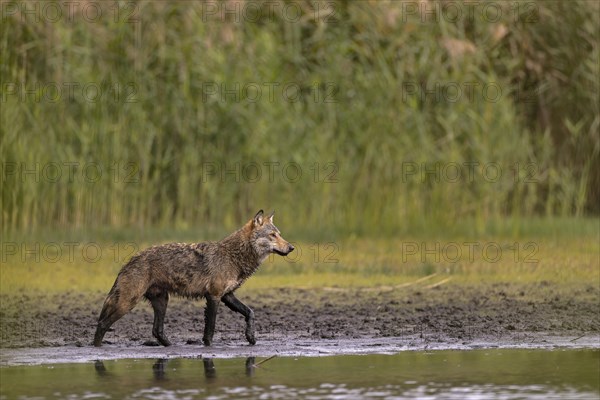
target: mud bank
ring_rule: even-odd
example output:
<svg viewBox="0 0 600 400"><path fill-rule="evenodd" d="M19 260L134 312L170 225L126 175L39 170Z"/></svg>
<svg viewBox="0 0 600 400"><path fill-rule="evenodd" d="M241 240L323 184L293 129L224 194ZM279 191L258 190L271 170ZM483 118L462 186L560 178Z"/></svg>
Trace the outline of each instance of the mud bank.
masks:
<svg viewBox="0 0 600 400"><path fill-rule="evenodd" d="M0 296L1 364L30 363L140 357L193 357L202 356L221 357L289 355L355 354L430 349L466 349L486 347L600 347L600 288L593 284L572 287L544 282L533 284L487 284L474 286L450 285L428 289L415 287L396 290L358 289L323 290L279 289L257 292L239 292L239 298L255 309L258 344L251 348L243 339L244 319L223 306L219 310L214 346L208 349L198 344L202 334L204 302L175 298L170 301L164 330L174 344L171 348L155 347L151 333L153 314L149 304L141 304L117 323L106 335L104 348L98 349L90 347L97 318L105 293L88 294L70 293L51 295L13 294Z"/></svg>
<svg viewBox="0 0 600 400"><path fill-rule="evenodd" d="M405 351L467 350L486 349L553 349L596 348L600 347L600 335L580 337L558 336L547 334L529 334L498 340L492 337L487 340L480 339L467 342L441 341L437 338L420 337L382 338L333 339L309 340L286 337L264 339L261 345L250 346L242 342L228 342L206 347L199 345L175 345L167 348L155 346L130 346L108 345L98 348L89 346L83 347L70 346L34 348L3 349L0 358L0 366L30 365L100 361L106 360L147 358L152 359L197 358L233 358L281 356L286 357L308 357L338 355L393 354Z"/></svg>

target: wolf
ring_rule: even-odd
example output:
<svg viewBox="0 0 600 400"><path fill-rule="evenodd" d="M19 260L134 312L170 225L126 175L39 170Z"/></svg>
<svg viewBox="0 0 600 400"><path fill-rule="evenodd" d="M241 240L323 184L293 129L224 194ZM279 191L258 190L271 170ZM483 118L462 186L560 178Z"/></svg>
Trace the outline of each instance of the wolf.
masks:
<svg viewBox="0 0 600 400"><path fill-rule="evenodd" d="M220 241L188 244L182 243L174 243L154 246L144 250L132 257L119 273L103 305L98 321L93 344L101 347L105 334L114 323L134 308L137 303L144 297L151 303L154 313L152 335L164 346L172 345L164 333L164 319L170 294L193 298L206 298L205 323L203 338L204 345L208 346L212 344L218 308L221 301L233 311L243 315L246 323L245 336L250 345L255 345L254 311L238 299L234 293L258 268L263 261L272 253L285 256L294 250L294 246L282 238L280 231L273 223L274 212L266 218L262 209L242 227Z"/></svg>

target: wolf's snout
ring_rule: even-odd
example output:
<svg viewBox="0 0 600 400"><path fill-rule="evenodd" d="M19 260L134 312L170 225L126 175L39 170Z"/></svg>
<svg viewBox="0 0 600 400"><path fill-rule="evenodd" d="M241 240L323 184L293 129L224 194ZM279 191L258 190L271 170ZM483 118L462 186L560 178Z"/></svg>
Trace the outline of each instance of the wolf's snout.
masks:
<svg viewBox="0 0 600 400"><path fill-rule="evenodd" d="M295 248L292 244L288 244L288 254L294 250Z"/></svg>

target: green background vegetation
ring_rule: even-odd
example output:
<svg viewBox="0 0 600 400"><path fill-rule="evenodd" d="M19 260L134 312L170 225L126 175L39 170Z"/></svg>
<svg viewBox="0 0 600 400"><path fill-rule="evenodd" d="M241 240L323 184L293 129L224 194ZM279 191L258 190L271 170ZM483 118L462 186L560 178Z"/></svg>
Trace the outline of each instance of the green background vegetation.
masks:
<svg viewBox="0 0 600 400"><path fill-rule="evenodd" d="M216 2L217 12L202 1L105 3L101 16L90 21L83 16L95 15L82 1L72 14L58 19L45 3L38 3L40 20L19 12L5 13L0 31L2 95L2 231L110 227L154 227L184 229L204 225L233 228L260 208L276 208L281 225L300 230L372 234L452 227L468 218L477 232L485 232L490 221L511 217L580 215L599 212L599 162L598 4L593 1L544 1L496 2L489 10L454 2L462 15L435 2L428 5L437 15L420 14L416 2L380 1L328 2L251 2ZM454 169L431 175L405 175L407 162L419 169L472 162L498 165L503 175L492 182L477 168L473 181L465 178L450 182ZM262 177L255 182L252 170L222 177L207 175L208 163L221 172L238 164L243 168L254 162L262 167ZM288 163L298 163L304 175L295 183L281 174ZM265 162L281 163L271 183ZM39 176L13 173L6 168L35 169ZM51 162L59 165L63 177L52 183L54 171ZM65 163L79 163L72 182ZM238 94L208 94L215 86ZM266 83L277 83L270 101ZM254 101L256 87L261 88L261 99ZM220 16L225 7L239 11ZM70 96L68 84L79 84ZM15 3L32 9L34 3Z"/></svg>
<svg viewBox="0 0 600 400"><path fill-rule="evenodd" d="M82 15L89 2L79 2L72 15L56 19L45 3L16 3L16 12L5 3L0 30L0 73L2 96L0 129L2 242L99 242L103 249L131 241L141 248L160 241L215 239L241 224L261 208L277 210L276 221L287 238L314 246L334 241L339 247L340 261L331 265L307 255L297 264L269 263L257 285L320 284L337 280L342 285L396 284L439 271L468 277L470 273L500 274L501 279L597 279L600 189L599 42L598 3L594 1L535 1L493 2L493 10L454 1L462 16L438 2L427 3L437 14L422 13L418 2L378 1L219 2L209 9L206 2L175 1L101 2L102 16L90 21ZM2 260L2 291L33 286L46 290L107 288L123 259L110 257L91 264L83 260L55 263L37 262L20 251ZM537 241L549 268L533 268L503 258L503 266L399 260L402 242L422 239L473 240L503 243ZM23 4L40 9L39 22L22 12ZM221 16L225 6L237 11ZM468 163L476 163L470 179ZM462 176L454 180L457 165Z"/></svg>

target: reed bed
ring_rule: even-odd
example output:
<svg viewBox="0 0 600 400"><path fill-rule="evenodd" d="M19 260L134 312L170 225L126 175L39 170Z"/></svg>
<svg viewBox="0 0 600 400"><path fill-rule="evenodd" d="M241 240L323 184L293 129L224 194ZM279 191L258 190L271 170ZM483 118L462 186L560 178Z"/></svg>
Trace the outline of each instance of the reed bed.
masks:
<svg viewBox="0 0 600 400"><path fill-rule="evenodd" d="M518 228L524 218L597 215L600 202L598 45L599 41L598 6L595 1L538 1L492 2L486 10L461 2L355 1L351 2L269 1L190 2L186 1L76 2L69 18L63 2L4 2L0 30L2 103L0 127L2 171L1 216L2 233L6 238L21 232L110 229L192 229L197 226L233 229L263 206L275 208L278 222L308 234L379 235L451 229L468 220L468 232L485 233L508 220Z"/></svg>

